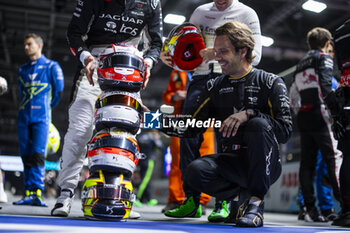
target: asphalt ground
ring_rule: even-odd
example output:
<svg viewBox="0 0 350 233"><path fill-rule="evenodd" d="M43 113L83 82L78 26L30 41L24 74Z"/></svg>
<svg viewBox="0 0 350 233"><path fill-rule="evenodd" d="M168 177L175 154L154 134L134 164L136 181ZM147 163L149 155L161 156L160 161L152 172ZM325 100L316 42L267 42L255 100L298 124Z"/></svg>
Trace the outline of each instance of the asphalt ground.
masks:
<svg viewBox="0 0 350 233"><path fill-rule="evenodd" d="M211 207L206 209L206 214L199 218L184 218L182 219L166 217L160 212L164 205L133 207L133 210L139 212L142 216L138 219L129 219L123 222L103 221L95 221L85 219L81 210L81 200L75 199L73 203L70 215L66 218L56 217L51 217L50 212L55 203L55 199L49 199L45 200L49 207L19 206L12 205L12 202L22 197L8 195L8 203L0 203L0 232L7 232L12 233L17 232L62 232L107 233L111 232L118 233L130 232L145 233L156 233L161 232L170 233L189 232L187 233L226 232L239 232L282 233L337 233L350 232L350 228L341 228L332 226L331 222L323 223L306 222L297 220L297 215L293 214L273 213L265 213L264 227L260 228L238 228L231 224L215 223L209 223L206 216L212 211Z"/></svg>

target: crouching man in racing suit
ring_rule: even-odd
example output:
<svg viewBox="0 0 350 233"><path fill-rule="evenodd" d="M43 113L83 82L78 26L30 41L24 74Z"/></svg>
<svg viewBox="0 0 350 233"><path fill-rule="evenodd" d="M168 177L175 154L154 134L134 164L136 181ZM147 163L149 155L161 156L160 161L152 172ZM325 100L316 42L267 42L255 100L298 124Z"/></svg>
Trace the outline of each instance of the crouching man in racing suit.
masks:
<svg viewBox="0 0 350 233"><path fill-rule="evenodd" d="M202 120L215 119L214 129L218 120L223 123L217 132L218 146L218 154L210 155L197 159L190 164L184 175L184 189L187 199L181 207L187 217L195 217L199 206L199 192L204 192L215 197L220 200L236 200L235 217L236 226L255 227L263 226L264 197L270 186L279 178L281 171L278 143L285 143L290 138L292 131L292 125L288 95L286 87L282 79L275 75L252 67L251 63L253 58L252 52L255 43L250 29L244 24L234 21L225 24L215 30L216 36L214 46L215 58L221 66L224 75L219 76L205 94L206 98L200 101L197 109L192 117L198 121ZM183 132L176 130L162 128L166 133L186 137L205 129L189 128ZM171 213L180 210L176 209L165 212L168 217L177 217Z"/></svg>
<svg viewBox="0 0 350 233"><path fill-rule="evenodd" d="M74 190L77 186L80 172L82 167L86 152L86 145L91 138L93 131L93 114L95 102L101 91L97 82L97 74L95 68L95 63L100 53L108 46L113 43L123 42L128 45L137 47L144 32L150 42L149 47L144 56L144 60L146 64L146 73L144 79L143 89L146 87L150 74L150 70L154 63L158 60L162 44L162 25L161 6L159 0L147 0L143 1L131 0L112 0L108 1L102 0L79 0L67 31L67 38L73 54L80 60L72 91L72 101L69 110L69 126L64 139L64 143L62 155L62 160L58 183L61 189L61 193L54 207L51 212L51 215L58 216L68 216L70 211L71 203L74 194Z"/></svg>

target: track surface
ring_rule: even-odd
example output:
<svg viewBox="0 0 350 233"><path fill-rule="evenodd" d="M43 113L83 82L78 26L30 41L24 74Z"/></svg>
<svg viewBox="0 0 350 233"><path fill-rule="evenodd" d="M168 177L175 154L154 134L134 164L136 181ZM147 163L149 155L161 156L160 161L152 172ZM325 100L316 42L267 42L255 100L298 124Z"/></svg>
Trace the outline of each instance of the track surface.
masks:
<svg viewBox="0 0 350 233"><path fill-rule="evenodd" d="M73 204L71 213L68 218L59 218L50 216L50 211L56 200L47 200L49 208L25 206L13 206L11 202L20 198L18 197L10 197L9 203L1 203L0 218L0 232L18 233L19 232L31 232L35 233L40 232L48 232L53 233L60 232L71 233L69 232L98 233L107 233L111 232L118 233L156 233L160 232L171 233L183 233L181 232L196 233L236 232L239 233L248 232L271 233L337 233L350 232L349 228L340 228L331 226L331 223L308 223L301 221L297 221L297 215L270 213L265 213L264 227L260 228L238 228L232 225L224 224L212 224L207 221L207 215L197 219L192 218L176 219L166 217L161 213L162 205L153 206L135 207L133 209L141 214L141 218L136 220L129 220L125 222L95 221L85 220L81 211L81 204L80 200L75 200ZM211 209L207 209L207 214L210 213Z"/></svg>

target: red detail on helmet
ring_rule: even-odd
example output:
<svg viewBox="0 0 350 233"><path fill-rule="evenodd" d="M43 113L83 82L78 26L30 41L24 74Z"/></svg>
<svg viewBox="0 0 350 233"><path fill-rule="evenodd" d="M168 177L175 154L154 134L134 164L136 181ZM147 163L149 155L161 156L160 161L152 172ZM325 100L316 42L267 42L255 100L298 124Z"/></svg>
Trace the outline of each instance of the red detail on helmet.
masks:
<svg viewBox="0 0 350 233"><path fill-rule="evenodd" d="M76 54L75 50L71 47L70 46L70 50L73 55L76 56Z"/></svg>
<svg viewBox="0 0 350 233"><path fill-rule="evenodd" d="M127 69L134 73L125 75L120 73L118 73L114 72L118 70L118 68L109 67L111 68L98 69L98 73L99 77L101 77L107 80L110 79L127 82L142 82L143 80L141 72L135 69Z"/></svg>
<svg viewBox="0 0 350 233"><path fill-rule="evenodd" d="M121 148L111 147L105 147L101 148L96 148L98 149L88 151L88 157L92 157L96 155L104 154L108 154L119 155L123 156L131 160L137 165L139 160L133 153L127 150Z"/></svg>
<svg viewBox="0 0 350 233"><path fill-rule="evenodd" d="M350 68L349 68L345 70L344 70L341 75L340 84L341 87L350 87Z"/></svg>

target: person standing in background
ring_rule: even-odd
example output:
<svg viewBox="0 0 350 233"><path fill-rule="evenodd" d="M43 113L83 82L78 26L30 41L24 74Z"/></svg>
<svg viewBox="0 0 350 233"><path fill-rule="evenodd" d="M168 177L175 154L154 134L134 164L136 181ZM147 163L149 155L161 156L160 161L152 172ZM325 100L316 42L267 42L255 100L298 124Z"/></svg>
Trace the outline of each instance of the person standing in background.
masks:
<svg viewBox="0 0 350 233"><path fill-rule="evenodd" d="M327 29L316 27L308 32L307 37L307 42L310 50L307 54L298 64L294 76L295 88L300 95L300 107L297 113L297 121L300 132L301 154L301 158L299 174L299 179L307 214L316 222L324 222L328 220L320 214L315 204L316 199L314 193L313 182L318 150L320 150L324 161L327 165L327 169L335 198L340 201L339 182L339 169L342 162L342 153L337 148L337 143L331 130L331 125L332 119L327 110L328 106L328 99L332 91L333 59L326 53L331 46L332 35Z"/></svg>
<svg viewBox="0 0 350 233"><path fill-rule="evenodd" d="M342 208L339 216L333 221L332 225L346 227L350 227L350 177L349 173L350 165L350 62L350 18L339 27L336 30L334 38L335 44L335 52L338 62L338 66L341 71L341 76L340 83L333 100L334 105L330 107L334 121L332 127L335 137L339 142L338 147L343 153L343 162L340 171L340 179L341 200Z"/></svg>
<svg viewBox="0 0 350 233"><path fill-rule="evenodd" d="M30 61L20 67L18 74L19 78L19 89L20 103L17 122L19 147L24 167L24 179L25 197L18 201L12 203L15 205L30 205L47 207L42 198L42 192L44 188L45 169L44 165L51 118L51 109L59 103L60 99L60 94L63 90L64 86L64 78L62 70L58 63L45 57L42 53L44 43L42 38L38 34L31 33L25 36L24 43L25 54L29 57Z"/></svg>
<svg viewBox="0 0 350 233"><path fill-rule="evenodd" d="M0 203L6 203L8 200L7 196L4 190L4 182L2 170L0 168ZM0 96L6 93L8 89L8 85L6 79L0 76Z"/></svg>
<svg viewBox="0 0 350 233"><path fill-rule="evenodd" d="M199 52L203 59L203 63L194 71L193 78L187 90L187 95L183 105L182 114L187 114L193 112L193 108L198 103L199 95L206 88L211 88L215 78L219 76L222 72L219 63L214 60L215 56L214 49L215 29L228 22L236 20L247 25L251 29L255 41L255 45L253 53L255 57L252 63L254 67L260 62L262 49L260 24L259 19L255 11L251 8L242 3L237 0L213 0L213 2L202 5L196 8L191 17L189 22L197 26L201 29L205 42L206 48ZM180 167L183 175L189 163L200 157L199 149L203 141L203 134L198 134L191 138L180 138ZM208 216L208 220L214 222L224 221L228 215L227 205L226 201L216 201L214 211ZM161 55L161 60L170 67L172 63L171 58L165 51ZM186 206L179 207L178 217L185 217L182 213L187 212L182 209Z"/></svg>
<svg viewBox="0 0 350 233"><path fill-rule="evenodd" d="M170 150L172 158L171 167L170 173L168 178L169 180L168 190L169 192L168 202L166 206L162 210L163 214L166 211L177 208L184 202L185 198L185 194L183 190L182 174L180 168L180 141L178 137L172 137L170 144ZM182 105L187 93L186 86L191 79L191 74L188 72L173 70L171 74L167 89L165 91L162 96L163 103L169 105L174 106L175 109L173 115L181 114L182 110ZM213 131L212 129L208 129L203 135L204 140L201 146L200 151L201 156L209 154L213 154L215 151L215 145ZM200 203L205 206L207 205L211 198L208 194L201 193Z"/></svg>
<svg viewBox="0 0 350 233"><path fill-rule="evenodd" d="M327 168L327 165L322 158L321 152L318 150L317 158L316 173L316 177L315 181L317 193L317 197L319 209L321 210L321 214L329 220L332 221L337 217L337 213L334 210L334 203L332 199L332 188ZM295 82L291 86L290 91L291 107L297 116L300 106L300 96L296 89ZM298 220L313 221L307 213L302 193L299 187L299 193L298 197L300 210L298 216ZM330 45L326 52L334 61L334 44L332 40ZM332 80L332 90L335 91L339 85L337 80L333 75Z"/></svg>
<svg viewBox="0 0 350 233"><path fill-rule="evenodd" d="M144 154L144 159L139 159L138 165L140 176L140 181L137 185L136 200L133 205L135 206L142 207L144 202L149 206L153 206L158 204L158 200L153 198L152 197L152 175L154 170L157 151L162 151L164 146L157 131L148 131L144 129L138 134L136 138L140 149L140 153ZM136 188L135 182L133 182Z"/></svg>

